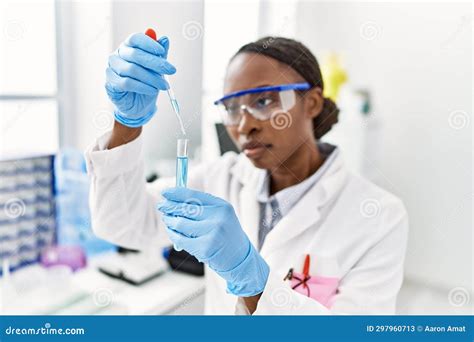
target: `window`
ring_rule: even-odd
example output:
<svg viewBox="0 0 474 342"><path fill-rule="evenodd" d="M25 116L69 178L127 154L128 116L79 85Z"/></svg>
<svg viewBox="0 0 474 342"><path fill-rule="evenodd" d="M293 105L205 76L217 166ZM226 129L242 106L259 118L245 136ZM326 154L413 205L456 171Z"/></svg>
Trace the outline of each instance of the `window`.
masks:
<svg viewBox="0 0 474 342"><path fill-rule="evenodd" d="M56 46L55 2L50 0L40 1L8 1L0 3L0 138L0 157L33 154L51 153L57 150L59 144L58 124L57 75Z"/></svg>

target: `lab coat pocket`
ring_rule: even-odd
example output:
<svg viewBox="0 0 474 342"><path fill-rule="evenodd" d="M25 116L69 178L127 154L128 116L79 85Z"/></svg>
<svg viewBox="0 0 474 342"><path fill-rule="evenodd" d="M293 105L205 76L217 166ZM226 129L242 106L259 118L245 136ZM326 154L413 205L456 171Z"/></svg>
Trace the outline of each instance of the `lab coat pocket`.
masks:
<svg viewBox="0 0 474 342"><path fill-rule="evenodd" d="M298 273L293 271L290 278L291 284L292 289L299 293L309 297L316 300L320 303L329 308L331 307L334 296L336 295L339 283L339 278L333 277L326 277L317 275L313 276L309 275L305 278L305 277L302 273Z"/></svg>

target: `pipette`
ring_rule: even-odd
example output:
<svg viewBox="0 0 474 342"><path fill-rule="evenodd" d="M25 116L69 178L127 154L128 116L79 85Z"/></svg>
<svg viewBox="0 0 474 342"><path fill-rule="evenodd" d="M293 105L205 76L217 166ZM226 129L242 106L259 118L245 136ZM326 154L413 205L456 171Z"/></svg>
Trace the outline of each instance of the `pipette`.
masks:
<svg viewBox="0 0 474 342"><path fill-rule="evenodd" d="M186 136L186 134L183 122L181 117L179 105L172 88L167 75L163 75L163 77L167 82L169 86L167 90L167 93L171 104L174 111L179 122L180 128L183 135ZM149 28L145 31L145 34L151 38L156 41L157 37L156 33L153 29Z"/></svg>
<svg viewBox="0 0 474 342"><path fill-rule="evenodd" d="M188 139L185 138L186 134L182 119L180 114L180 110L178 102L175 96L168 78L167 75L163 75L169 86L167 93L172 106L180 125L181 131L184 137L177 140L177 147L176 170L176 187L186 187L187 183L188 163ZM156 33L153 29L150 28L145 31L145 34L151 38L156 41L157 38Z"/></svg>

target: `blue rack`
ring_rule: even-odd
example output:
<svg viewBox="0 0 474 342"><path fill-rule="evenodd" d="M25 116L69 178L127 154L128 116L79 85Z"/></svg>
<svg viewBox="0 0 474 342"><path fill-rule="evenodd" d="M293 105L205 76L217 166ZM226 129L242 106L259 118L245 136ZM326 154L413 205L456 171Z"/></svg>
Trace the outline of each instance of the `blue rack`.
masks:
<svg viewBox="0 0 474 342"><path fill-rule="evenodd" d="M54 156L49 155L0 161L0 265L8 258L11 271L23 266L38 262L40 254L43 249L56 243L56 224L54 176ZM2 271L0 267L0 276Z"/></svg>

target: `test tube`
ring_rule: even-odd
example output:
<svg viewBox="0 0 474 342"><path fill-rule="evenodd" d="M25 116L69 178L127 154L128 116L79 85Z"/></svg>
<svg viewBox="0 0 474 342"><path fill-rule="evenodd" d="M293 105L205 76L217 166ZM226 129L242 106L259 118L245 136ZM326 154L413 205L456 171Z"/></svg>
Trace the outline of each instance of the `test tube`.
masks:
<svg viewBox="0 0 474 342"><path fill-rule="evenodd" d="M176 171L176 187L186 187L187 183L188 161L188 150L187 152L188 139L181 138L177 140L177 148Z"/></svg>

